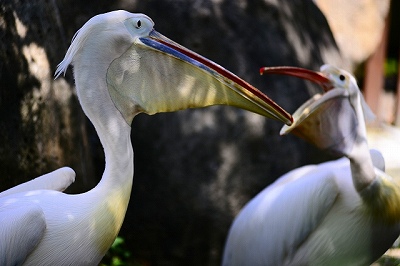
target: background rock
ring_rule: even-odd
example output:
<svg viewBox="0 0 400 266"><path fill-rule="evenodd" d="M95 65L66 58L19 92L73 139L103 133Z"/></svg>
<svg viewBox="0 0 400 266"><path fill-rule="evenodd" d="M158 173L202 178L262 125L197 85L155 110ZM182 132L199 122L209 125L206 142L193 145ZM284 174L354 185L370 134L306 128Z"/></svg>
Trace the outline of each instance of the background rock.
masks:
<svg viewBox="0 0 400 266"><path fill-rule="evenodd" d="M88 2L73 0L48 1L40 0L25 2L15 0L0 3L0 82L0 150L1 188L4 189L64 165L69 165L77 171L76 183L71 187L70 192L81 192L92 188L98 181L104 168L104 156L96 134L79 107L73 87L72 71L68 71L67 76L54 81L52 77L57 63L61 61L73 35L89 18L97 14L117 9L145 13L155 21L157 30L168 37L226 67L263 91L291 113L314 92L315 88L297 79L271 76L259 76L258 71L261 66L294 65L315 69L325 62L348 68L353 63L346 57L341 57L325 18L312 1L290 1L256 0L233 1L223 0L104 1ZM284 173L301 165L323 161L328 158L306 143L291 136L279 137L280 123L238 109L227 107L211 107L205 109L189 110L152 116L140 115L134 119L132 127L132 141L135 152L135 176L131 200L121 234L126 240L126 246L135 261L150 265L218 265L226 234L232 220L246 202L268 184Z"/></svg>
<svg viewBox="0 0 400 266"><path fill-rule="evenodd" d="M68 46L58 12L58 8L51 3L43 1L31 1L22 3L18 1L6 1L0 3L0 34L1 38L0 47L0 151L1 186L3 189L16 185L63 165L72 165L79 176L76 186L93 186L96 182L89 176L93 174L92 158L85 127L85 119L70 84L64 79L53 81L54 68Z"/></svg>
<svg viewBox="0 0 400 266"><path fill-rule="evenodd" d="M352 61L354 67L367 59L376 49L381 40L386 18L389 10L390 0L367 0L353 1L339 0L335 1L323 0L315 0L316 3L326 17L336 41L340 49L341 54Z"/></svg>

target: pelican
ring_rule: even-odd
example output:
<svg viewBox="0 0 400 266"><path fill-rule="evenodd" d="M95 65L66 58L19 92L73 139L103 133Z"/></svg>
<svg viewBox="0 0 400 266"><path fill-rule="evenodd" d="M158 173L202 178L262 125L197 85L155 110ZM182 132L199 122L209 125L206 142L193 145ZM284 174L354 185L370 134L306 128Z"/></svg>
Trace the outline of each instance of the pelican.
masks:
<svg viewBox="0 0 400 266"><path fill-rule="evenodd" d="M391 177L384 173L384 160L378 151L369 151L366 135L365 118L373 118L372 113L364 101L355 79L350 73L330 65L323 65L319 72L292 67L263 68L260 73L274 73L291 75L311 80L322 86L326 92L317 95L302 105L293 115L293 125L282 127L281 134L293 133L309 141L320 148L346 157L316 165L304 166L291 171L278 179L248 202L235 219L228 234L223 255L223 265L369 265L377 259L393 244L400 232L400 193L399 180Z"/></svg>
<svg viewBox="0 0 400 266"><path fill-rule="evenodd" d="M222 67L170 40L154 30L154 22L145 14L135 14L120 10L98 15L92 18L76 33L64 58L57 68L55 78L64 73L69 65L73 65L77 94L83 110L93 124L104 148L105 158L105 169L100 182L93 189L81 194L71 195L52 189L37 189L37 186L30 190L25 186L15 193L11 193L0 198L0 265L97 265L111 245L119 232L127 209L133 180L133 151L130 138L132 119L139 113L152 114L213 105L218 104L236 106L291 125L292 117L279 106L258 90Z"/></svg>

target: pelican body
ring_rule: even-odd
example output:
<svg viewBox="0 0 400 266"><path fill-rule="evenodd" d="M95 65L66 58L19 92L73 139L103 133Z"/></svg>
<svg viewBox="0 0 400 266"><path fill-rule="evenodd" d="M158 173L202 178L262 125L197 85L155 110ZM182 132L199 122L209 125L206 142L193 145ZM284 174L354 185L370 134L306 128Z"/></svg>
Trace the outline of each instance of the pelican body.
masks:
<svg viewBox="0 0 400 266"><path fill-rule="evenodd" d="M0 265L98 265L118 234L126 212L130 196L133 178L133 151L130 138L132 118L140 112L151 114L219 104L235 106L290 124L292 117L260 91L222 67L166 38L153 29L154 23L149 17L143 14L135 14L120 10L98 15L92 18L76 33L64 59L57 68L56 77L65 72L69 65L73 65L77 94L82 108L95 127L105 152L105 170L100 182L93 189L81 194L71 195L60 192L64 186L47 186L42 183L43 179L29 183L0 195Z"/></svg>
<svg viewBox="0 0 400 266"><path fill-rule="evenodd" d="M294 122L291 126L283 126L281 134L292 133L309 141L320 148L346 157L337 160L315 165L304 166L289 172L281 177L251 200L241 211L235 219L230 229L226 242L222 265L369 265L381 256L393 243L400 234L400 192L399 179L390 177L384 173L384 160L379 152L369 150L366 138L365 117L371 118L372 114L365 102L354 78L350 73L329 65L323 65L320 72L290 67L267 68L260 70L264 73L286 74L311 80L321 85L325 89L325 94L318 94L304 104L293 114Z"/></svg>

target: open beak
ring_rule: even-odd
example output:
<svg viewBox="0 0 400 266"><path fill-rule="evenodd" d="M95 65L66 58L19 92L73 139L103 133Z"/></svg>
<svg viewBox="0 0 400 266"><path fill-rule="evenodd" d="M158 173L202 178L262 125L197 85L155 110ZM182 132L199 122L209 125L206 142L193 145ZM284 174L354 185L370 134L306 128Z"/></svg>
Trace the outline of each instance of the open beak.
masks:
<svg viewBox="0 0 400 266"><path fill-rule="evenodd" d="M297 109L293 115L294 123L289 126L283 126L280 133L284 135L291 133L311 143L320 149L328 151L334 154L341 155L345 154L351 149L352 143L354 143L358 123L355 111L349 101L349 94L347 90L342 88L334 88L332 82L323 73L296 67L284 67L268 67L259 69L261 74L280 74L287 75L309 80L321 86L325 92L322 94L316 94Z"/></svg>
<svg viewBox="0 0 400 266"><path fill-rule="evenodd" d="M212 98L208 97L200 97L196 96L196 100L186 106L165 108L161 111L166 111L174 109L184 109L188 107L199 107L220 104L235 106L282 122L287 125L291 125L293 120L292 116L262 92L240 78L219 65L196 53L180 45L157 32L153 29L148 36L139 39L142 44L152 49L181 61L181 63L173 63L177 66L174 71L174 75L181 75L180 79L185 81L204 79L211 85L206 85L216 87L218 91ZM184 93L191 95L198 94L199 88L207 86L205 85L194 87L189 93ZM191 66L189 71L187 64ZM184 77L182 73L186 73Z"/></svg>

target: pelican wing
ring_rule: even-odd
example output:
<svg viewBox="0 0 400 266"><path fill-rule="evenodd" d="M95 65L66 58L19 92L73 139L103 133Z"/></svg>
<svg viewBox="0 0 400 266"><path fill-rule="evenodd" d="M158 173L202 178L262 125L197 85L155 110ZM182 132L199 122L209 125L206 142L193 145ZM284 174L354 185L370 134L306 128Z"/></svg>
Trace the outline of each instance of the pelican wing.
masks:
<svg viewBox="0 0 400 266"><path fill-rule="evenodd" d="M326 163L319 166L307 166L296 169L284 175L276 182L265 189L260 193L245 206L232 225L226 244L224 256L224 265L282 265L290 262L295 255L296 251L316 229L331 209L338 195L338 188L331 171L327 167L323 167ZM266 239L274 239L277 241L269 246L262 245ZM346 159L340 159L332 167L338 167L337 163L346 163ZM232 260L236 264L231 264Z"/></svg>
<svg viewBox="0 0 400 266"><path fill-rule="evenodd" d="M46 224L44 214L41 208L36 205L28 205L22 202L16 202L4 207L0 207L0 265L22 265L26 258L34 249L42 238L46 228ZM13 200L12 196L6 200L11 201Z"/></svg>
<svg viewBox="0 0 400 266"><path fill-rule="evenodd" d="M48 190L63 191L71 185L75 180L75 171L68 167L63 167L54 171L36 178L11 188L0 193L0 198L6 196L17 193L21 192L25 192L35 190Z"/></svg>

